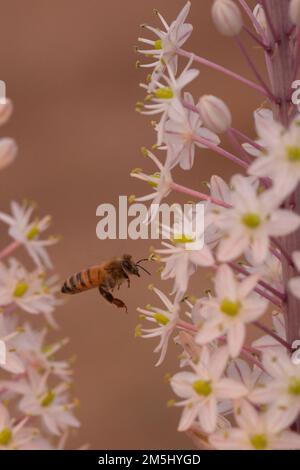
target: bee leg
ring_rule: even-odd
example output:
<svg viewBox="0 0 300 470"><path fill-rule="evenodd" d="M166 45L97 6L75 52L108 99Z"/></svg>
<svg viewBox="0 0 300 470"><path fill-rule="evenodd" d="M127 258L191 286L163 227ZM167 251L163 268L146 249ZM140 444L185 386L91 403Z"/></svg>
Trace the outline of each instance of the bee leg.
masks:
<svg viewBox="0 0 300 470"><path fill-rule="evenodd" d="M109 291L104 288L100 286L99 289L100 294L109 302L115 305L119 308L125 308L127 314L127 311L128 313L127 307L123 301L114 297L113 296Z"/></svg>

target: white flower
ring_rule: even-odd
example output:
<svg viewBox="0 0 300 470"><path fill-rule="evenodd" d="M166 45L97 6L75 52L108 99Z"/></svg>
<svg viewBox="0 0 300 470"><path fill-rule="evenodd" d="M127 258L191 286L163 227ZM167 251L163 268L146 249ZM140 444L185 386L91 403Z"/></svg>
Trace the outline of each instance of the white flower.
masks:
<svg viewBox="0 0 300 470"><path fill-rule="evenodd" d="M171 387L176 394L183 399L175 405L179 406L183 406L184 410L181 417L178 429L180 431L184 431L190 428L197 417L204 432L211 433L216 429L218 413L218 404L220 400L229 399L237 399L247 394L247 389L243 384L228 378L221 378L226 367L228 358L227 347L222 347L211 354L205 346L201 352L199 360L197 364L189 363L194 372L180 372L174 375L171 379Z"/></svg>
<svg viewBox="0 0 300 470"><path fill-rule="evenodd" d="M232 121L232 117L229 109L227 105L220 99L212 95L203 95L200 99L198 104L198 108L200 112L201 117L205 126L212 131L216 133L223 133L227 131L231 126Z"/></svg>
<svg viewBox="0 0 300 470"><path fill-rule="evenodd" d="M259 414L254 407L244 400L242 400L239 406L236 407L235 416L239 428L235 427L227 429L222 432L217 432L209 437L209 441L216 449L223 450L251 450L300 449L300 436L294 432L286 430L275 421L272 412L267 412Z"/></svg>
<svg viewBox="0 0 300 470"><path fill-rule="evenodd" d="M246 250L245 255L246 260L252 265L250 266L245 266L248 272L252 273L256 273L256 272L261 274L261 279L277 290L281 293L284 294L283 276L281 260L270 252L263 264L259 265L255 265L251 252Z"/></svg>
<svg viewBox="0 0 300 470"><path fill-rule="evenodd" d="M265 191L261 194L258 194L255 188L248 179L240 175L235 175L232 179L232 184L233 188L231 202L232 208L225 208L216 215L214 222L216 226L223 231L224 237L218 246L217 257L222 262L226 262L234 259L243 254L246 250L250 251L254 264L260 264L266 260L269 252L270 236L282 236L294 232L300 225L300 217L292 211L283 209L277 209L278 205L278 201L272 190Z"/></svg>
<svg viewBox="0 0 300 470"><path fill-rule="evenodd" d="M295 297L300 298L300 276L290 279L289 284L289 288ZM297 251L293 253L292 258L293 256L293 261L295 265L298 272L300 273L300 251Z"/></svg>
<svg viewBox="0 0 300 470"><path fill-rule="evenodd" d="M30 274L15 258L10 258L8 268L2 263L0 263L0 306L6 306L13 304L25 311L32 314L36 314L41 313L46 314L50 314L54 311L55 307L61 303L55 296L54 294L57 289L50 287L44 276L37 269Z"/></svg>
<svg viewBox="0 0 300 470"><path fill-rule="evenodd" d="M191 59L180 75L176 78L169 66L167 66L168 76L164 74L162 76L163 81L154 80L155 88L151 93L150 97L152 100L152 104L145 104L142 113L148 115L162 114L160 121L156 128L157 132L157 145L161 145L163 137L164 128L167 118L170 118L176 121L181 121L184 111L181 101L181 93L183 88L197 77L200 71L196 69L190 69L192 59ZM149 92L148 85L140 85Z"/></svg>
<svg viewBox="0 0 300 470"><path fill-rule="evenodd" d="M12 215L8 215L0 211L0 220L9 225L9 235L14 239L24 245L32 259L39 268L43 266L51 269L52 265L45 248L46 247L52 245L58 241L54 238L49 238L46 240L41 240L39 237L41 233L47 229L50 223L50 217L47 216L40 220L30 221L34 207L25 204L22 206L13 201L11 204Z"/></svg>
<svg viewBox="0 0 300 470"><path fill-rule="evenodd" d="M298 114L291 123L287 130L280 124L272 119L261 116L261 118L256 120L256 126L257 132L264 145L264 152L252 164L249 169L249 173L261 177L270 177L273 179L276 191L282 202L296 187L300 180L300 131L299 133L300 119Z"/></svg>
<svg viewBox="0 0 300 470"><path fill-rule="evenodd" d="M68 403L66 392L70 385L63 383L51 388L47 385L48 372L41 376L33 368L28 368L27 375L29 380L23 379L17 382L3 382L7 388L17 393L22 395L19 405L19 410L27 415L40 417L48 430L51 434L58 435L65 431L69 427L79 427L79 423L71 411L75 407L75 403Z"/></svg>
<svg viewBox="0 0 300 470"><path fill-rule="evenodd" d="M173 182L170 170L167 165L163 166L156 156L150 151L144 150L145 154L155 163L159 171L151 175L147 175L139 169L131 171L131 176L146 182L152 187L154 188L154 192L152 192L148 195L137 198L133 196L133 201L142 202L152 200L150 209L151 215L150 221L154 219L159 208L158 207L162 200L170 194L172 187L172 182Z"/></svg>
<svg viewBox="0 0 300 470"><path fill-rule="evenodd" d="M51 373L66 381L69 380L72 373L68 361L56 360L52 357L69 341L67 339L59 341L56 343L45 343L45 339L47 332L46 328L40 331L33 329L29 323L25 323L22 334L13 339L12 341L24 363L29 366L41 372L51 371Z"/></svg>
<svg viewBox="0 0 300 470"><path fill-rule="evenodd" d="M154 62L140 65L142 67L154 67L153 78L158 79L160 74L164 69L167 63L175 75L178 61L177 53L177 49L183 45L189 37L193 29L192 25L185 23L186 18L189 13L191 5L191 1L188 1L174 21L169 25L158 11L157 14L161 21L166 31L146 25L143 26L154 33L159 38L155 40L151 40L143 38L139 38L139 41L150 46L150 49L137 51L141 53L154 58Z"/></svg>
<svg viewBox="0 0 300 470"><path fill-rule="evenodd" d="M266 349L263 354L262 362L266 372L274 379L263 386L261 386L253 391L249 396L250 400L256 404L269 404L275 419L284 427L291 425L298 415L300 410L300 366L293 363L291 357L282 349Z"/></svg>
<svg viewBox="0 0 300 470"><path fill-rule="evenodd" d="M16 353L12 343L13 339L20 334L20 330L15 327L15 323L11 321L11 319L3 315L0 315L0 340L4 345L5 349L4 360L0 362L0 368L12 373L17 374L24 373L25 369L21 360L17 353Z"/></svg>
<svg viewBox="0 0 300 470"><path fill-rule="evenodd" d="M24 427L28 419L27 417L18 422L15 420L10 418L9 413L7 409L4 405L0 403L0 450L28 450L30 443L35 437L37 433L36 429Z"/></svg>
<svg viewBox="0 0 300 470"><path fill-rule="evenodd" d="M0 139L0 170L4 169L5 168L11 164L14 160L16 156L17 152L17 146L14 140L10 138L4 138ZM0 113L1 113L1 109L0 108ZM0 115L0 120L1 118L1 114ZM1 103L0 106L1 108Z"/></svg>
<svg viewBox="0 0 300 470"><path fill-rule="evenodd" d="M274 338L269 335L264 335L252 343L252 346L258 350L263 351L269 348L273 348L271 349L277 348L285 350L285 347ZM272 312L272 317L273 331L281 338L286 341L286 330L284 318L283 314L275 311L276 312Z"/></svg>
<svg viewBox="0 0 300 470"><path fill-rule="evenodd" d="M208 343L213 340L227 334L227 340L230 353L232 357L237 357L241 350L245 339L246 331L246 324L254 321L264 313L267 307L268 301L252 292L259 278L259 275L251 275L241 282L236 279L232 270L226 264L219 267L215 279L215 285L216 297L211 297L207 301L203 301L203 308L208 318L201 327L196 337L196 342L203 345Z"/></svg>
<svg viewBox="0 0 300 470"><path fill-rule="evenodd" d="M183 108L183 113L182 120L174 120L170 119L165 123L163 140L168 146L168 161L171 168L179 164L182 169L188 170L192 168L194 162L195 152L195 147L208 148L203 144L199 143L195 138L200 137L206 139L217 146L220 142L218 136L211 131L203 127L201 119L199 114L189 109ZM184 95L185 102L191 105L194 105L194 101L192 95L186 92Z"/></svg>
<svg viewBox="0 0 300 470"><path fill-rule="evenodd" d="M162 242L162 244L165 248L155 250L155 252L164 256L160 259L165 263L165 267L161 274L163 280L171 278L175 280L173 292L171 293L176 293L175 302L180 301L187 289L189 278L195 271L198 266L208 267L214 265L214 258L209 248L204 244L203 235L203 228L201 231L201 223L204 220L198 220L197 209L198 204L194 207L191 205L188 211L183 212L181 208L176 205L175 209L181 222L179 227L175 226L171 227L162 226L162 231L163 237L171 240L173 244Z"/></svg>
<svg viewBox="0 0 300 470"><path fill-rule="evenodd" d="M160 342L153 352L160 352L159 358L156 364L157 367L162 363L166 355L169 339L176 326L179 316L179 308L178 304L173 304L166 295L162 293L159 289L153 288L153 290L158 296L164 305L163 309L150 306L145 309L138 308L137 310L142 314L142 317L155 324L155 328L148 329L142 328L139 324L136 330L136 336L140 336L144 338L160 337Z"/></svg>
<svg viewBox="0 0 300 470"><path fill-rule="evenodd" d="M234 36L239 34L243 26L243 21L241 13L236 3L231 0L215 0L212 9L212 17L216 27L220 33L226 36Z"/></svg>

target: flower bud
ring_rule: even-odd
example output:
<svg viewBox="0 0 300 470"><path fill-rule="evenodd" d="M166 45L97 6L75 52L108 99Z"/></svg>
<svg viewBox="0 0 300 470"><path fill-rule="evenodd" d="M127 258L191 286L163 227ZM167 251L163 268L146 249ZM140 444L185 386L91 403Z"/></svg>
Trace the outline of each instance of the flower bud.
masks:
<svg viewBox="0 0 300 470"><path fill-rule="evenodd" d="M300 0L291 0L289 7L289 12L290 18L293 23L299 27L300 25Z"/></svg>
<svg viewBox="0 0 300 470"><path fill-rule="evenodd" d="M215 0L212 9L212 18L215 25L219 32L224 35L229 36L234 36L239 34L241 30L243 25L243 21L242 16L240 10L236 4L231 0Z"/></svg>
<svg viewBox="0 0 300 470"><path fill-rule="evenodd" d="M268 30L267 21L266 17L265 12L261 4L257 4L254 9L253 11L253 15L254 15L257 21L263 30L266 31ZM259 32L258 30L257 32Z"/></svg>
<svg viewBox="0 0 300 470"><path fill-rule="evenodd" d="M12 102L10 99L6 99L5 102L1 102L0 100L0 126L6 123L10 117L12 113L13 107Z"/></svg>
<svg viewBox="0 0 300 470"><path fill-rule="evenodd" d="M0 139L0 170L4 169L5 168L12 163L15 158L17 150L17 146L14 140L10 138L2 138L4 139Z"/></svg>
<svg viewBox="0 0 300 470"><path fill-rule="evenodd" d="M230 111L226 104L220 99L214 96L210 95L205 95L201 97L197 106L200 112L201 118L205 126L212 131L218 134L223 133L228 130L231 126L232 119Z"/></svg>

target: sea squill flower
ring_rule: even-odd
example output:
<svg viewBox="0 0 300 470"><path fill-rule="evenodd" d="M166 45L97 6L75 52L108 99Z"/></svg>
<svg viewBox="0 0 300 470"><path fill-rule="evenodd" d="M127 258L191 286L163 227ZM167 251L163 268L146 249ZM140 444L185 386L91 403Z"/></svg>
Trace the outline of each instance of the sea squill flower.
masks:
<svg viewBox="0 0 300 470"><path fill-rule="evenodd" d="M207 148L205 145L197 141L197 137L203 138L216 145L220 144L220 140L216 134L203 126L200 115L189 109L183 108L181 120L174 120L170 119L165 123L163 140L168 146L169 150L167 160L171 168L179 164L182 169L186 170L190 170L193 166L195 155L195 151L196 147ZM194 107L193 98L191 94L186 92L184 95L184 102Z"/></svg>
<svg viewBox="0 0 300 470"><path fill-rule="evenodd" d="M205 432L211 433L216 429L218 413L217 406L219 401L230 398L233 399L241 398L247 394L247 388L241 383L233 380L226 377L222 377L227 364L228 358L227 348L223 347L212 353L209 352L208 348L203 348L199 360L196 364L189 362L193 372L182 371L176 374L172 377L170 383L173 390L182 400L175 405L184 407L178 428L181 432L189 429L193 422L198 417L200 425Z"/></svg>
<svg viewBox="0 0 300 470"><path fill-rule="evenodd" d="M298 415L300 410L300 364L294 364L290 356L285 350L276 348L264 349L262 362L266 371L273 380L270 381L263 386L256 388L249 396L250 400L256 404L268 404L272 410L273 415L278 421L283 428L291 425Z"/></svg>
<svg viewBox="0 0 300 470"><path fill-rule="evenodd" d="M139 324L136 330L136 336L140 336L146 338L160 337L159 345L153 351L161 354L155 366L159 366L164 360L167 350L169 339L174 330L179 319L179 305L172 303L168 297L163 292L156 288L151 288L160 299L164 306L158 308L151 306L145 309L140 308L136 309L141 313L143 318L154 324L154 328L142 328Z"/></svg>
<svg viewBox="0 0 300 470"><path fill-rule="evenodd" d="M25 311L32 314L37 314L41 313L46 314L51 314L60 303L59 301L49 287L44 275L40 273L38 269L30 273L14 258L9 258L9 266L7 267L2 263L0 263L0 305L3 306L15 305Z"/></svg>
<svg viewBox="0 0 300 470"><path fill-rule="evenodd" d="M49 432L55 435L59 435L69 427L79 427L79 422L71 412L77 403L69 403L67 393L69 385L63 382L51 388L47 383L49 371L41 375L32 368L28 368L27 373L27 379L23 379L16 382L2 382L8 389L13 391L22 396L19 402L19 409L26 415L40 417Z"/></svg>
<svg viewBox="0 0 300 470"><path fill-rule="evenodd" d="M251 275L239 283L233 272L227 265L222 265L218 269L215 279L215 287L216 297L211 297L204 303L202 308L205 310L208 320L202 325L196 337L196 343L204 345L217 338L226 335L230 354L233 357L237 357L240 352L245 340L246 330L246 324L252 322L261 316L266 310L268 303L265 299L259 296L253 292L259 278L259 275Z"/></svg>
<svg viewBox="0 0 300 470"><path fill-rule="evenodd" d="M157 80L167 64L174 73L176 73L178 61L177 53L177 49L181 47L188 39L192 31L192 25L185 22L190 10L191 4L189 0L180 12L175 20L169 25L160 13L156 11L157 15L161 21L164 28L164 30L146 25L142 26L156 35L157 39L153 40L142 38L138 38L139 41L149 46L149 49L138 49L139 52L154 59L154 62L146 64L139 64L139 66L153 68L152 77Z"/></svg>
<svg viewBox="0 0 300 470"><path fill-rule="evenodd" d="M275 421L272 412L258 413L256 409L243 399L240 404L236 406L235 413L235 418L239 427L235 427L213 434L209 437L209 441L215 449L224 450L285 450L300 449L300 436L296 433L285 429Z"/></svg>
<svg viewBox="0 0 300 470"><path fill-rule="evenodd" d="M9 226L9 235L15 240L24 246L35 263L40 269L44 266L48 268L52 268L52 264L46 250L46 247L50 246L57 242L57 238L49 238L45 240L40 239L40 234L48 228L51 220L49 216L47 216L39 220L37 219L31 222L31 218L34 207L26 204L22 205L22 206L13 201L11 204L11 210L12 214L10 215L0 212L0 220Z"/></svg>
<svg viewBox="0 0 300 470"><path fill-rule="evenodd" d="M25 369L21 359L17 353L13 345L13 339L21 334L21 330L16 327L15 324L10 321L10 319L0 315L0 339L5 347L5 355L4 360L0 362L0 368L14 374L19 374L24 373Z"/></svg>
<svg viewBox="0 0 300 470"><path fill-rule="evenodd" d="M258 195L255 188L248 179L240 175L235 175L232 179L231 183L233 188L231 202L232 208L222 210L215 218L214 222L216 226L223 231L224 238L220 243L218 247L217 256L220 261L225 262L232 260L243 254L246 250L250 252L253 260L253 264L260 264L265 261L268 255L271 236L284 236L296 230L300 225L300 217L291 210L283 209L278 208L278 202L272 190L268 190Z"/></svg>

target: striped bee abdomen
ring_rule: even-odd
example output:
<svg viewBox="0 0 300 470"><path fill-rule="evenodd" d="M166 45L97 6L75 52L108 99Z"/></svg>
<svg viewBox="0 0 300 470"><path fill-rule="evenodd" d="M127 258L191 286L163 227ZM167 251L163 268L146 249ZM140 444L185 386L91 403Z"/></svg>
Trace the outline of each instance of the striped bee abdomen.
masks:
<svg viewBox="0 0 300 470"><path fill-rule="evenodd" d="M93 288L99 286L99 267L95 266L79 272L69 277L64 283L62 287L61 292L65 294L74 294L82 292Z"/></svg>

